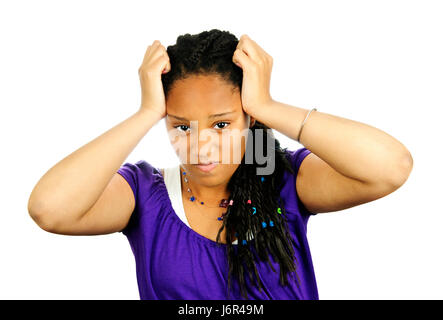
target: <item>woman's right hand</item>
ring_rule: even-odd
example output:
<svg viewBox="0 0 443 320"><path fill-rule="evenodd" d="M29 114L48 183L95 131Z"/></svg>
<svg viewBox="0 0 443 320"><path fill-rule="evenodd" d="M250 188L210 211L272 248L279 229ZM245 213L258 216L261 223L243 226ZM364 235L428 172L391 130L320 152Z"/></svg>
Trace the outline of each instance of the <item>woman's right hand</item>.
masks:
<svg viewBox="0 0 443 320"><path fill-rule="evenodd" d="M170 71L171 67L168 55L165 47L156 39L147 49L141 66L138 71L140 79L141 89L141 102L140 111L152 111L157 114L158 114L161 120L166 114L166 105L161 76L162 74Z"/></svg>

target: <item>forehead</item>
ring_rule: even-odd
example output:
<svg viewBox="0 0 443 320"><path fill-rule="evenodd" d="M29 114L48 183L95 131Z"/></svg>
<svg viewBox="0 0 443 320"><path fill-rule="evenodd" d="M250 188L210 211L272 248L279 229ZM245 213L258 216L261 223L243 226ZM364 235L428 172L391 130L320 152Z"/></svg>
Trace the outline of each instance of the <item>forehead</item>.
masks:
<svg viewBox="0 0 443 320"><path fill-rule="evenodd" d="M229 108L230 106L235 107L233 104L239 103L240 94L233 85L220 77L216 75L193 75L187 78L175 81L168 94L168 97L166 102L168 110L178 111L187 108L197 107L199 108L204 107L205 110L215 108L225 107Z"/></svg>

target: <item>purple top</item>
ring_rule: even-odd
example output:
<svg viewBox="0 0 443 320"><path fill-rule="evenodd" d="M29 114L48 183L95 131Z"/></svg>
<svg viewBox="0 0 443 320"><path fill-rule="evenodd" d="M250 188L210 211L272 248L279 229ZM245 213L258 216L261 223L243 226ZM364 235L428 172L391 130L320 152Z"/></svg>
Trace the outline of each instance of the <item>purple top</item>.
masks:
<svg viewBox="0 0 443 320"><path fill-rule="evenodd" d="M135 257L137 277L140 299L145 300L227 300L227 289L228 265L226 251L226 244L220 244L201 235L186 225L175 213L162 175L159 170L143 160L134 163L125 163L118 171L126 180L132 188L135 199L135 207L128 224L121 232L127 237ZM301 162L311 151L305 148L301 148L295 151L287 150L295 175L285 172L281 195L284 200L287 215L289 232L297 244L294 248L297 262L297 272L302 286L297 285L294 277L287 276L289 283L286 287L279 284L279 266L270 255L270 259L276 272L272 271L267 262L255 261L264 289L261 293L250 281L249 276L245 276L248 298L252 300L300 300L319 300L315 276L307 238L307 221L312 213L307 210L296 194L296 176ZM242 300L242 298L236 276L232 275L230 299Z"/></svg>

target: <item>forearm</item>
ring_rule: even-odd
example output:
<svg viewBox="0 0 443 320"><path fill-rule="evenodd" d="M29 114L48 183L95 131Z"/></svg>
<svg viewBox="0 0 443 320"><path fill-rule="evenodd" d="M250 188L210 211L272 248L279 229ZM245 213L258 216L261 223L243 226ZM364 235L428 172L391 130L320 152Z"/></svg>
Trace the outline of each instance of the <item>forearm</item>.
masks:
<svg viewBox="0 0 443 320"><path fill-rule="evenodd" d="M326 162L337 171L345 176L365 182L376 182L387 181L398 184L409 172L412 166L412 158L409 152L403 144L385 132L369 125L318 111L312 111L304 125L300 138L300 143ZM310 109L305 109L278 102L273 100L268 108L263 108L261 114L256 115L257 119L272 128L295 140L299 133L301 125Z"/></svg>
<svg viewBox="0 0 443 320"><path fill-rule="evenodd" d="M31 215L52 219L62 219L66 221L71 221L78 218L90 208L99 197L115 173L142 138L159 119L157 115L144 111L139 111L61 160L43 175L32 191L28 203L28 210Z"/></svg>

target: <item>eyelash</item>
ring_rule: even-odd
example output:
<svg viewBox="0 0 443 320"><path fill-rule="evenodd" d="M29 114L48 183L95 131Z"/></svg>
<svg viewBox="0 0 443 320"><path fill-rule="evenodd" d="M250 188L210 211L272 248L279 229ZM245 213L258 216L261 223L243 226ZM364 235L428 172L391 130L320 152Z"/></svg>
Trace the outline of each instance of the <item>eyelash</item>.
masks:
<svg viewBox="0 0 443 320"><path fill-rule="evenodd" d="M173 127L177 129L179 127L186 127L190 128L188 126L184 125L178 125ZM217 123L215 124L217 125L221 123L224 123L228 125L230 124L229 122L221 121ZM226 126L223 128L217 128L221 130L222 130L226 128ZM182 132L184 132L183 130Z"/></svg>

